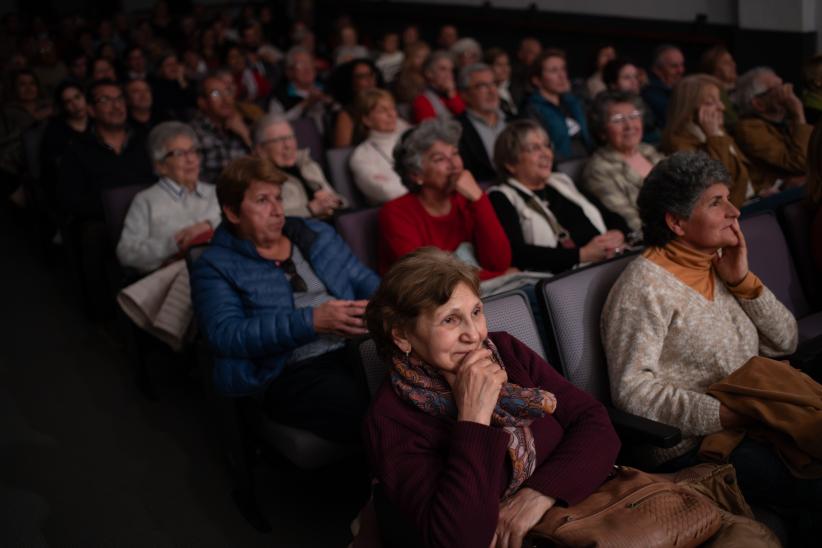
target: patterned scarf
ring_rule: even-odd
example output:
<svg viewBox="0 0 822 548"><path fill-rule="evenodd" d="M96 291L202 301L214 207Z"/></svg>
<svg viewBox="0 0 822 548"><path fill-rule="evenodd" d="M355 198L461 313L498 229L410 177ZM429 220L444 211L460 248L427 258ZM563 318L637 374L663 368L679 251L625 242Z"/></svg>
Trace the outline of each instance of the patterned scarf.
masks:
<svg viewBox="0 0 822 548"><path fill-rule="evenodd" d="M556 405L556 398L552 393L538 388L527 388L511 383L504 383L491 418L491 425L499 427L510 434L508 450L512 465L512 478L503 498L511 496L533 472L536 465L536 450L530 425L533 420L554 412ZM414 357L400 354L394 357L390 377L393 388L399 397L431 416L444 416L456 420L457 410L450 386L436 368ZM492 358L504 368L503 364L496 347L490 339L486 339L483 344L492 351Z"/></svg>

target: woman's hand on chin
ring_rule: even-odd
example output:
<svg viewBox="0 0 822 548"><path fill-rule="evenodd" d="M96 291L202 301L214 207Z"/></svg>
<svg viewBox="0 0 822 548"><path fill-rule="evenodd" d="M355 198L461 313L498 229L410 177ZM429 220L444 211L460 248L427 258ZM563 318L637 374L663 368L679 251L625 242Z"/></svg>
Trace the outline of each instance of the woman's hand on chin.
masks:
<svg viewBox="0 0 822 548"><path fill-rule="evenodd" d="M537 491L527 487L523 487L512 496L501 503L497 527L489 548L521 548L525 536L531 528L537 524L545 513L555 504L555 499L542 494Z"/></svg>
<svg viewBox="0 0 822 548"><path fill-rule="evenodd" d="M491 416L496 405L501 387L507 380L507 375L504 369L492 359L492 352L484 346L476 350L469 352L463 359L455 374L446 372L445 377L451 386L455 402L458 409L458 420L474 422L486 425L490 425Z"/></svg>
<svg viewBox="0 0 822 548"><path fill-rule="evenodd" d="M481 187L479 186L471 172L467 170L463 170L457 177L455 185L455 190L471 202L475 202L481 198L483 194Z"/></svg>
<svg viewBox="0 0 822 548"><path fill-rule="evenodd" d="M747 254L747 248L744 236L739 226L738 220L734 220L734 222L729 229L735 234L737 241L736 245L723 247L721 258L718 254L713 257L714 268L721 279L727 284L733 286L737 285L743 281L749 270Z"/></svg>

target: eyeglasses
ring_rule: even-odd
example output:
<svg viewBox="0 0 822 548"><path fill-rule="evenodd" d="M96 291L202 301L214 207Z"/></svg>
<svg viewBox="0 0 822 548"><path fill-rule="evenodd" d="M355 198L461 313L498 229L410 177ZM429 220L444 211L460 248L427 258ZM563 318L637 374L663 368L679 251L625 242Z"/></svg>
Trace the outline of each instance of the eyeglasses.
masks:
<svg viewBox="0 0 822 548"><path fill-rule="evenodd" d="M214 89L206 93L206 96L210 98L217 98L228 97L229 95L228 93L221 90Z"/></svg>
<svg viewBox="0 0 822 548"><path fill-rule="evenodd" d="M288 276L291 287L294 292L307 292L307 285L305 281L297 272L296 267L291 257L287 259L282 261L275 261L275 265L283 270L286 275Z"/></svg>
<svg viewBox="0 0 822 548"><path fill-rule="evenodd" d="M292 133L293 134L286 135L265 140L261 141L259 145L278 144L289 142L296 141L296 136Z"/></svg>
<svg viewBox="0 0 822 548"><path fill-rule="evenodd" d="M627 114L615 114L609 118L608 123L617 125L618 124L623 124L627 122L634 121L639 119L643 116L637 109Z"/></svg>
<svg viewBox="0 0 822 548"><path fill-rule="evenodd" d="M95 97L94 101L96 105L107 105L111 103L117 103L124 104L125 100L124 96L121 94L117 96L109 96L103 95Z"/></svg>
<svg viewBox="0 0 822 548"><path fill-rule="evenodd" d="M522 146L522 152L530 154L538 151L547 150L552 151L552 147L551 144L541 143L529 143Z"/></svg>
<svg viewBox="0 0 822 548"><path fill-rule="evenodd" d="M163 158L166 159L172 158L171 159L179 160L178 159L199 157L201 153L200 149L196 148L192 148L190 149L176 149L168 151Z"/></svg>
<svg viewBox="0 0 822 548"><path fill-rule="evenodd" d="M474 90L478 90L482 91L491 89L496 87L494 83L492 82L480 82L470 86L470 89Z"/></svg>

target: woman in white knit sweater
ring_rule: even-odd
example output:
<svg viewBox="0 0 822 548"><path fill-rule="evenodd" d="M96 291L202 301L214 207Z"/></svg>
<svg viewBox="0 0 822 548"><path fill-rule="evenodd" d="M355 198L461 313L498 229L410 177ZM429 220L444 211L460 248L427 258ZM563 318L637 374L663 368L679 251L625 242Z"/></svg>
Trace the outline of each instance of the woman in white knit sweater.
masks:
<svg viewBox="0 0 822 548"><path fill-rule="evenodd" d="M356 185L371 205L379 205L408 193L407 189L394 169L393 149L402 134L410 126L403 120L398 118L395 102L391 94L383 89L375 89L362 92L358 99L356 110L357 122L369 136L356 147L352 154L349 165Z"/></svg>
<svg viewBox="0 0 822 548"><path fill-rule="evenodd" d="M671 449L653 449L650 464L672 469L696 463L700 438L721 430L744 427L747 420L705 393L708 387L739 368L755 355L776 356L791 354L797 346L797 324L792 315L748 268L746 243L738 224L739 211L728 201L731 179L725 167L703 154L681 152L659 163L648 175L637 200L648 250L629 265L612 289L602 315L602 331L614 404L629 412L678 427L682 431L683 441ZM731 454L730 461L736 466L740 487L750 502L789 506L800 503L795 494L801 481L793 478L772 449L746 438ZM815 479L816 486L799 488L817 492L807 503L812 505L822 500L822 483Z"/></svg>

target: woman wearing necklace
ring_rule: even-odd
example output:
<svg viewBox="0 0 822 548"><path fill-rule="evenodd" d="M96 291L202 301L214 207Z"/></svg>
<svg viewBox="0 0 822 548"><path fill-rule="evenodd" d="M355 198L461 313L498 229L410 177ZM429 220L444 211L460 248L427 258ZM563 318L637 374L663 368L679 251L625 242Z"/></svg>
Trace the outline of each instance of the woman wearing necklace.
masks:
<svg viewBox="0 0 822 548"><path fill-rule="evenodd" d="M355 258L348 247L326 222L284 216L281 189L286 177L268 162L255 156L234 160L222 173L215 188L224 218L209 247L191 267L192 300L199 323L216 355L214 381L218 391L230 397L262 393L266 410L278 422L305 429L332 441L356 442L360 440L360 423L368 398L344 352L345 339L366 334L363 316L368 298L379 283L378 277Z"/></svg>
<svg viewBox="0 0 822 548"><path fill-rule="evenodd" d="M361 93L356 106L357 124L363 129L362 133L367 133L368 137L353 150L349 163L355 183L371 205L378 205L399 197L409 192L394 169L393 150L401 135L410 126L403 120L398 118L394 99L390 93L381 89L371 89Z"/></svg>

